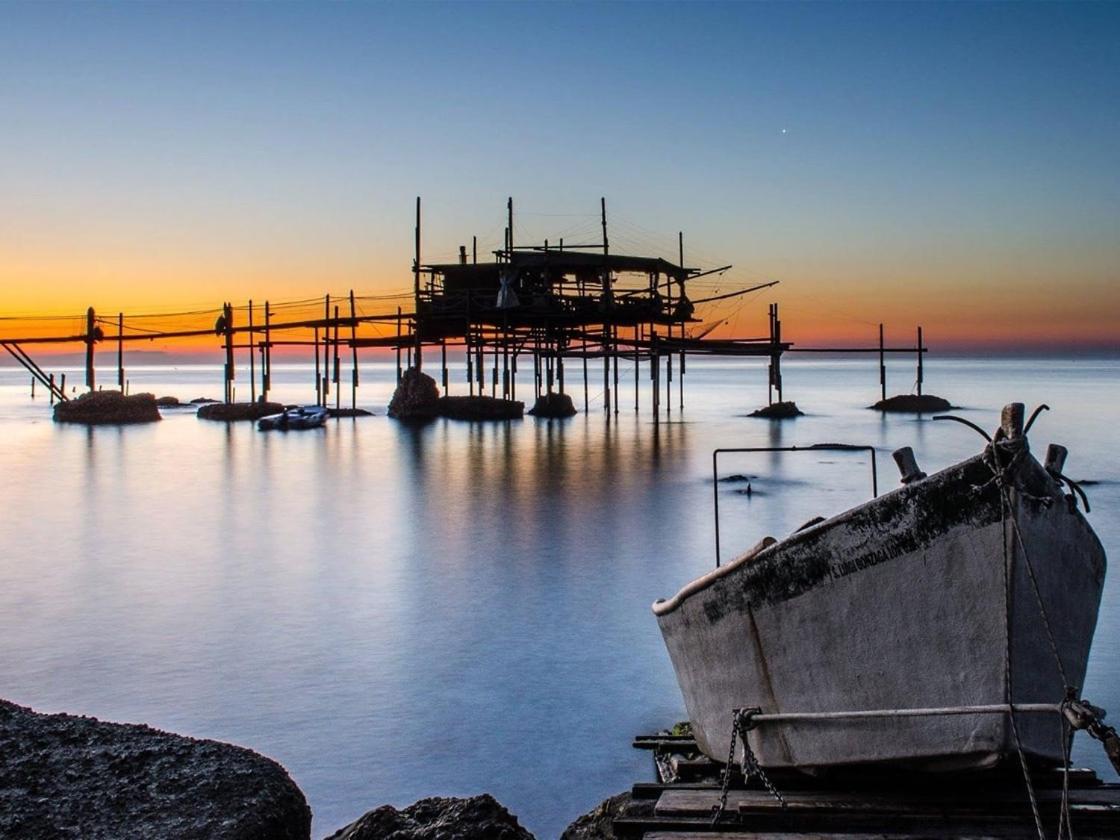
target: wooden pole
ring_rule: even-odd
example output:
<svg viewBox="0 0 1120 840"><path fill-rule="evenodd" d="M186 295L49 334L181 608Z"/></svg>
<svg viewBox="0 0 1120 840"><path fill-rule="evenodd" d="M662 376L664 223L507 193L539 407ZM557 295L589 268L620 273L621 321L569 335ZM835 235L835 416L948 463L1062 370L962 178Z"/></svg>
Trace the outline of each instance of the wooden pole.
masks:
<svg viewBox="0 0 1120 840"><path fill-rule="evenodd" d="M589 411L589 389L588 366L588 345L586 335L585 335L582 342L582 348L583 352L582 357L583 379L584 414Z"/></svg>
<svg viewBox="0 0 1120 840"><path fill-rule="evenodd" d="M612 326L611 330L612 344L613 370L613 396L614 400L613 407L613 411L616 416L619 412L619 379L617 330L617 326Z"/></svg>
<svg viewBox="0 0 1120 840"><path fill-rule="evenodd" d="M87 309L86 346L86 384L91 392L95 389L94 352L95 330L95 312L92 306Z"/></svg>
<svg viewBox="0 0 1120 840"><path fill-rule="evenodd" d="M55 384L55 376L52 372L49 376L49 392L50 404L53 405L55 401L55 395L56 391Z"/></svg>
<svg viewBox="0 0 1120 840"><path fill-rule="evenodd" d="M922 327L917 327L917 395L922 396L922 381L923 377L922 364Z"/></svg>
<svg viewBox="0 0 1120 840"><path fill-rule="evenodd" d="M414 310L415 314L412 328L414 341L415 367L418 372L422 369L422 354L420 336L420 271L421 249L421 200L418 195L416 203L415 240L414 271Z"/></svg>
<svg viewBox="0 0 1120 840"><path fill-rule="evenodd" d="M774 303L775 322L775 345L774 349L775 355L775 368L776 388L779 402L783 402L783 395L781 367L781 322L778 316L778 304Z"/></svg>
<svg viewBox="0 0 1120 840"><path fill-rule="evenodd" d="M401 345L402 329L402 309L398 306L397 312L396 347L396 381L399 386L402 377L401 358L401 353L402 349Z"/></svg>
<svg viewBox="0 0 1120 840"><path fill-rule="evenodd" d="M442 385L445 396L448 392L449 388L449 374L447 364L446 340L441 339L440 343L441 347L441 357Z"/></svg>
<svg viewBox="0 0 1120 840"><path fill-rule="evenodd" d="M884 344L884 327L882 323L879 324L879 370L881 390L881 399L886 400L887 396L886 383L886 374Z"/></svg>
<svg viewBox="0 0 1120 840"><path fill-rule="evenodd" d="M264 345L262 349L262 399L266 402L271 383L271 358L270 321L271 314L269 301L266 299L264 313Z"/></svg>
<svg viewBox="0 0 1120 840"><path fill-rule="evenodd" d="M123 313L118 313L118 385L122 393L124 393L125 387L125 377L123 359Z"/></svg>
<svg viewBox="0 0 1120 840"><path fill-rule="evenodd" d="M322 386L322 378L320 368L319 340L320 332L318 325L314 329L314 349L316 405L319 406L323 405Z"/></svg>
<svg viewBox="0 0 1120 840"><path fill-rule="evenodd" d="M228 301L225 305L225 317L226 371L226 402L231 404L234 400L235 361L233 343L233 306Z"/></svg>
<svg viewBox="0 0 1120 840"><path fill-rule="evenodd" d="M323 354L322 365L321 405L326 408L329 404L330 384L330 356L331 334L330 318L331 312L331 300L329 292L325 297L324 313L323 342L322 350Z"/></svg>
<svg viewBox="0 0 1120 840"><path fill-rule="evenodd" d="M254 312L253 301L250 299L248 303L248 325L249 329L248 334L249 338L248 342L249 350L250 375L251 391L251 400L255 405L256 401L255 354L253 345L254 329Z"/></svg>
<svg viewBox="0 0 1120 840"><path fill-rule="evenodd" d="M333 359L334 363L333 370L333 383L335 388L336 406L336 410L340 409L341 390L340 385L340 354L339 350L340 340L340 326L339 307L336 303L334 307L334 338Z"/></svg>
<svg viewBox="0 0 1120 840"><path fill-rule="evenodd" d="M65 396L66 390L66 372L62 372L60 378L60 393Z"/></svg>
<svg viewBox="0 0 1120 840"><path fill-rule="evenodd" d="M641 324L636 324L634 328L634 367L635 371L634 384L634 408L635 412L639 412L639 389L640 367L640 355L639 344L641 340Z"/></svg>

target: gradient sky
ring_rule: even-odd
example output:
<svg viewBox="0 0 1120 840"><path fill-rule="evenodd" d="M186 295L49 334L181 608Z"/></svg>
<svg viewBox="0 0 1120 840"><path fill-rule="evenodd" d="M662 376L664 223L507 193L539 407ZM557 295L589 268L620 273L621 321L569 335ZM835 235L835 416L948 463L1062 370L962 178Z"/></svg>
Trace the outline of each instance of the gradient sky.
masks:
<svg viewBox="0 0 1120 840"><path fill-rule="evenodd" d="M765 301L781 301L787 336L806 344L870 339L880 319L901 339L920 323L935 346L1118 347L1120 326L1120 4L435 4L6 4L0 11L0 314L217 306L224 300L297 298L355 288L360 294L408 288L414 196L425 197L425 258L449 257L475 233L490 247L500 242L506 195L516 198L519 240L576 232L594 222L599 196L606 196L617 251L656 247L673 255L676 230L684 229L689 263L735 263L734 282L779 278L783 285L750 303L728 329L747 336L765 329Z"/></svg>

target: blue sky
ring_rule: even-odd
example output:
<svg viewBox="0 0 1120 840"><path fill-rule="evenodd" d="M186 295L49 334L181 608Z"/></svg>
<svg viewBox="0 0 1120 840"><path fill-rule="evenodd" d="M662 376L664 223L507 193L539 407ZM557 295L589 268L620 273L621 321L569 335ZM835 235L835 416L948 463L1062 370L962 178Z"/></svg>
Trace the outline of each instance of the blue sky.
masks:
<svg viewBox="0 0 1120 840"><path fill-rule="evenodd" d="M1068 284L1088 307L1117 313L1116 270L1120 232L1120 4L942 4L471 3L353 4L0 4L0 175L11 228L0 235L6 280L57 278L89 266L88 282L129 282L165 263L169 297L183 297L185 277L198 276L198 293L242 275L249 287L270 277L313 293L329 283L403 284L411 243L411 201L423 194L432 255L449 254L472 233L498 241L505 196L515 196L526 233L548 235L568 223L532 213L595 213L600 194L608 197L611 215L664 237L667 252L682 227L693 252L799 286L803 297L828 301L840 285L874 298L898 283L929 290L933 298L989 280L995 290L1024 285L1037 298L1056 282Z"/></svg>

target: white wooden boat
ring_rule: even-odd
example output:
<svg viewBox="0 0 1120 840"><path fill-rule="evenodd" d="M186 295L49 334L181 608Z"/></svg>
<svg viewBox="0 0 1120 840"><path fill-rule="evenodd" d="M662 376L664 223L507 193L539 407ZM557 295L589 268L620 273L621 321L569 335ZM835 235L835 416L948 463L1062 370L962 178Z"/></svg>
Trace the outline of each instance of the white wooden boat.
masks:
<svg viewBox="0 0 1120 840"><path fill-rule="evenodd" d="M313 406L300 406L289 408L280 413L263 417L258 420L258 430L299 430L315 428L323 426L329 415L328 411L325 407Z"/></svg>
<svg viewBox="0 0 1120 840"><path fill-rule="evenodd" d="M982 454L928 477L913 471L904 487L777 541L768 538L743 556L689 584L673 598L653 604L699 746L711 759L727 761L734 709L758 707L757 724L746 736L762 767L824 768L840 765L888 762L932 770L991 766L1017 754L1016 735L1027 759L1061 762L1070 740L1062 728L1059 704L1083 682L1107 565L1103 548L1073 498L1064 494L1059 463L1043 466L1031 454L1022 429L1022 405L1005 408L1003 427ZM1011 701L1019 711L1012 718L1006 707Z"/></svg>

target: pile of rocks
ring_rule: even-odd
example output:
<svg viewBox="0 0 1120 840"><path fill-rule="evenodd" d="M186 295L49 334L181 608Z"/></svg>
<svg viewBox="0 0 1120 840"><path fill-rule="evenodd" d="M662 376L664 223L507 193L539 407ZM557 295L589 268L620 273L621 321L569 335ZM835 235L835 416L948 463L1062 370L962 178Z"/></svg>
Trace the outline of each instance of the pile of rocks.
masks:
<svg viewBox="0 0 1120 840"><path fill-rule="evenodd" d="M91 425L143 423L159 421L161 418L154 395L147 393L127 395L115 390L87 392L77 398L56 403L53 418L56 422L77 423Z"/></svg>

